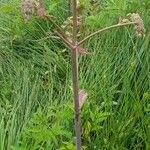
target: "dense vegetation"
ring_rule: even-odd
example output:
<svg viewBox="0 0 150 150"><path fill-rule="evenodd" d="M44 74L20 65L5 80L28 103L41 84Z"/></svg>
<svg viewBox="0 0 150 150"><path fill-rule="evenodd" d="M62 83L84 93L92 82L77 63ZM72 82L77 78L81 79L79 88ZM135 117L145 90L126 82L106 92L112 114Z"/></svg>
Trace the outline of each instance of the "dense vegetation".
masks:
<svg viewBox="0 0 150 150"><path fill-rule="evenodd" d="M75 149L74 119L73 101L72 96L73 95L71 78L70 53L68 50L56 36L47 37L53 28L50 22L37 19L35 15L30 22L24 22L20 9L20 0L1 0L0 3L0 96L0 150L53 150L57 149L62 150L71 150ZM80 56L80 63L79 67L80 77L80 88L88 90L88 98L82 109L81 117L82 119L82 131L83 149L90 150L101 150L105 149L110 150L150 150L150 54L150 34L149 30L150 22L150 0L104 0L98 1L96 5L93 5L86 0L83 0L83 14L84 22L83 27L80 32L81 36L85 35L99 28L118 22L119 16L124 16L131 12L138 12L142 17L144 21L147 35L143 38L137 38L131 27L126 27L119 29L115 29L87 41L84 47L93 54L90 56ZM62 0L46 0L47 13L53 14L58 20L60 25L67 19L67 4Z"/></svg>

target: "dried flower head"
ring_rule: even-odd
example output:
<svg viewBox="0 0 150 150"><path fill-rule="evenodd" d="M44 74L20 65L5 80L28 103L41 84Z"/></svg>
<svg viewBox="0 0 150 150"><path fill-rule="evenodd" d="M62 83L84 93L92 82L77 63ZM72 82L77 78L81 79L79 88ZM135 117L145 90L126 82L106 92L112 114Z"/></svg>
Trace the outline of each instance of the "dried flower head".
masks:
<svg viewBox="0 0 150 150"><path fill-rule="evenodd" d="M130 17L131 21L135 23L135 27L134 27L136 31L136 34L138 37L145 36L145 30L143 21L138 13L132 13L131 15L131 13L127 15Z"/></svg>
<svg viewBox="0 0 150 150"><path fill-rule="evenodd" d="M35 9L35 4L34 0L22 0L21 3L21 9L23 16L26 21L30 20L33 13Z"/></svg>
<svg viewBox="0 0 150 150"><path fill-rule="evenodd" d="M22 0L21 3L21 9L23 16L26 21L29 21L31 18L32 14L36 11L36 12L39 17L43 17L45 14L44 4L43 0Z"/></svg>
<svg viewBox="0 0 150 150"><path fill-rule="evenodd" d="M127 23L131 22L129 20L121 17L119 17L119 22L118 23L120 24Z"/></svg>
<svg viewBox="0 0 150 150"><path fill-rule="evenodd" d="M73 28L73 16L69 17L64 21L62 28L67 28L68 27ZM82 24L82 22L81 24L82 20L81 16L78 16L77 19L77 27L79 28Z"/></svg>
<svg viewBox="0 0 150 150"><path fill-rule="evenodd" d="M65 31L66 35L70 38L72 38L72 34L73 24L73 17L71 17L73 16L69 17L64 21L62 26L61 26ZM80 37L80 28L82 25L82 20L81 16L78 16L77 19L77 30L78 28L77 33L77 37Z"/></svg>
<svg viewBox="0 0 150 150"><path fill-rule="evenodd" d="M46 13L45 12L44 1L43 0L39 0L39 3L36 4L37 14L40 18L44 18Z"/></svg>

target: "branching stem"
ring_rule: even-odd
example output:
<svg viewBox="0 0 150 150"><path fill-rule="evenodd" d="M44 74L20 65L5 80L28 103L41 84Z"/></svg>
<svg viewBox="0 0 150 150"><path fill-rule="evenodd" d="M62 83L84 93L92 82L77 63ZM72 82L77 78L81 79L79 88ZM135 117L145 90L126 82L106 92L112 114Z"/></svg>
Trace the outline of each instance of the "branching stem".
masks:
<svg viewBox="0 0 150 150"><path fill-rule="evenodd" d="M53 20L53 17L49 16L46 15L45 18L49 20L55 27L57 30L61 35L64 39L68 40L66 35L62 28Z"/></svg>
<svg viewBox="0 0 150 150"><path fill-rule="evenodd" d="M122 23L114 25L107 27L104 28L96 31L86 37L78 43L78 47L80 45L90 38L105 31L115 28L119 27L124 26L135 24L134 22L129 22L127 23Z"/></svg>

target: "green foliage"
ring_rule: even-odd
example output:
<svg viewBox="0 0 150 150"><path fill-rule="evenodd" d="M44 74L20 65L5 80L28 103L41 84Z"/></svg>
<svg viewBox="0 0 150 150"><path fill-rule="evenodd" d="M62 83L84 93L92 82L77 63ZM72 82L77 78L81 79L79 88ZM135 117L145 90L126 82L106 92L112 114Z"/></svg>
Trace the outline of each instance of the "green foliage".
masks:
<svg viewBox="0 0 150 150"><path fill-rule="evenodd" d="M71 150L75 149L74 129L73 127L74 121L72 101L72 95L69 59L67 49L55 38L45 39L47 33L51 31L52 27L49 22L43 22L34 17L32 21L25 23L21 15L19 7L19 1L14 0L8 1L0 1L0 90L0 150L29 150L40 149L49 150L58 149L62 150L66 149ZM93 6L86 1L81 1L85 7L83 12L84 24L81 37L90 32L108 24L117 23L119 15L123 16L130 12L138 11L142 14L147 31L144 39L136 39L134 33L127 28L117 29L89 40L84 46L88 50L94 54L90 57L80 56L80 63L79 67L80 73L80 85L83 89L87 89L89 96L82 110L82 125L83 149L91 150L98 149L119 150L150 149L150 78L150 67L149 63L150 61L149 48L150 34L148 30L150 24L149 9L149 0L142 1L138 0L129 1L110 0L106 1L98 1L100 11L93 10ZM58 1L46 1L46 5L48 13L53 13L61 25L67 17L67 7L63 0Z"/></svg>
<svg viewBox="0 0 150 150"><path fill-rule="evenodd" d="M31 150L38 149L44 149L44 148L48 149L52 149L59 148L62 143L71 139L72 137L72 135L70 131L66 128L70 123L73 118L73 113L71 107L70 109L68 105L64 106L63 107L64 110L61 110L61 107L56 109L54 106L49 108L48 109L47 113L45 113L39 108L35 114L33 114L33 116L29 121L29 125L28 123L27 128L24 129L22 139L21 137L21 142L20 144L21 148L26 149L33 149ZM65 121L64 119L65 117Z"/></svg>

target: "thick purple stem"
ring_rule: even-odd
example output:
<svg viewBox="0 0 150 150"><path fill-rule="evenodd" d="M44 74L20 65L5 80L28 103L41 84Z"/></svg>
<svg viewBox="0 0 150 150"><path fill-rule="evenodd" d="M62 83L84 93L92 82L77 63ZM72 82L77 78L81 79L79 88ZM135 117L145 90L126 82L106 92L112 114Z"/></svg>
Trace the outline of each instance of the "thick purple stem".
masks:
<svg viewBox="0 0 150 150"><path fill-rule="evenodd" d="M77 49L73 50L72 48L71 54L72 70L73 89L74 93L74 102L75 118L75 124L76 140L76 148L77 150L81 150L81 126L80 128L81 124L80 112L79 103L79 97L78 80L78 54ZM76 7L77 5L76 0L73 0L72 7L73 5L73 38L72 40L74 46L77 42L77 14Z"/></svg>

